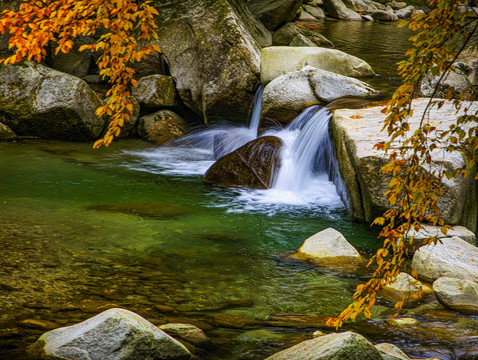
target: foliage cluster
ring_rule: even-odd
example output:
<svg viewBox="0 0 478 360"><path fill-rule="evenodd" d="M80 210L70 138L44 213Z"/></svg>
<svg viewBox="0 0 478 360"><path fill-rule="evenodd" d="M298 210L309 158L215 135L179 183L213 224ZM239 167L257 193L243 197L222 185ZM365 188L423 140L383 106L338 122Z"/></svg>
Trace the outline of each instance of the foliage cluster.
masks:
<svg viewBox="0 0 478 360"><path fill-rule="evenodd" d="M147 1L139 5L136 0L30 0L22 3L18 11L5 10L0 20L0 33L10 33L9 48L15 52L11 56L0 60L5 65L18 63L24 60L40 62L47 53L47 46L51 43L56 43L55 52L68 53L73 47L74 39L81 36L96 36L102 34L93 44L80 46L80 51L88 50L98 52L99 56L97 62L100 75L112 85L107 94L108 99L105 105L97 109L98 117L107 116L112 120L104 137L95 142L94 147L108 146L116 135L117 137L125 121L129 120L133 110L130 92L131 87L136 85L132 64L141 61L148 55L161 49L151 41L158 38L154 18L158 13Z"/></svg>
<svg viewBox="0 0 478 360"><path fill-rule="evenodd" d="M411 38L413 46L407 53L407 59L399 63L398 69L403 79L402 84L396 91L383 112L387 114L383 130L388 132L389 142L376 144L376 148L386 150L389 155L389 162L381 169L382 173L393 175L386 196L391 208L380 217L374 220L374 224L383 226L380 235L385 242L368 264L376 267L373 277L367 282L358 286L353 296L354 302L337 317L328 319L328 326L340 327L345 320L353 320L363 311L368 319L371 315L370 308L375 304L378 290L390 283L408 266L406 241L413 243L414 237L409 235L411 230L419 231L422 223L427 222L441 227L441 231L446 235L448 227L441 218L437 202L443 193L442 180L475 175L478 162L478 109L472 106L477 96L477 89L471 86L453 99L453 87L449 91L444 99L435 99L434 96L439 85L450 71L457 71L453 64L463 50L476 51L477 45L471 43L476 40L478 25L478 14L468 1L429 0L428 4L432 10L427 14L416 15L410 22L404 22L400 26L408 25L410 29L417 31ZM421 118L420 127L413 132L407 119L413 115L412 102L419 92L420 83L426 76L436 76L441 78ZM446 100L452 100L456 110L457 122L448 129L442 129L427 118L432 107L441 108ZM454 172L444 169L432 168L432 157L437 151L460 152L465 159L465 165ZM405 304L405 298L394 305L397 310L401 309ZM424 239L424 244L436 243L437 237ZM411 275L417 278L417 271L410 269Z"/></svg>

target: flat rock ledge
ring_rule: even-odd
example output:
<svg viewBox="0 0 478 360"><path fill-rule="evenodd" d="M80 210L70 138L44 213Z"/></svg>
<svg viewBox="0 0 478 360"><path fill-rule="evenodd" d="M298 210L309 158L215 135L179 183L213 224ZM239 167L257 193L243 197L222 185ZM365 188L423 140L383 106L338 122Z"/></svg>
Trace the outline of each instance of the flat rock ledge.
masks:
<svg viewBox="0 0 478 360"><path fill-rule="evenodd" d="M386 116L381 112L383 105L371 108L350 110L346 109L335 110L330 122L330 126L341 173L349 195L351 220L370 223L390 207L384 195L388 188L390 176L380 175L380 170L387 162L388 157L381 151L374 149L374 144L388 140L387 134L382 132L383 122ZM444 181L444 195L439 199L438 206L444 222L451 225L463 225L472 231L476 231L477 225L478 203L476 199L478 195L478 188L472 176ZM447 153L440 149L436 149L432 154L432 168L453 171L464 165L464 161L460 153ZM447 102L439 109L433 107L430 112L429 120L441 128L448 129L458 116L451 102ZM415 114L409 119L411 133L419 126L421 115L430 100L422 98L414 100L412 106ZM466 104L472 108L468 111L475 111L478 105Z"/></svg>
<svg viewBox="0 0 478 360"><path fill-rule="evenodd" d="M181 360L191 359L191 353L180 343L140 316L128 310L118 308L114 308L103 312L89 319L78 324L53 330L42 335L29 349L30 355L37 359L106 360L132 360L136 359Z"/></svg>

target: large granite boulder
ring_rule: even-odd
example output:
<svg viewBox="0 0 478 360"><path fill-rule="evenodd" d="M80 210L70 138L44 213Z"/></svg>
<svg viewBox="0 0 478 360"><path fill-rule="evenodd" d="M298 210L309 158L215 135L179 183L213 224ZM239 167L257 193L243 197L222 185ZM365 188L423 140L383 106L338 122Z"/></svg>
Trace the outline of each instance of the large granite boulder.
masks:
<svg viewBox="0 0 478 360"><path fill-rule="evenodd" d="M341 75L309 66L305 66L302 70L285 74L276 78L267 85L264 89L262 103L261 118L272 119L281 123L287 124L300 114L302 110L312 105L319 104L326 104L336 99L344 97L367 97L373 95L375 92L369 85L357 79Z"/></svg>
<svg viewBox="0 0 478 360"><path fill-rule="evenodd" d="M297 71L308 65L320 69L346 76L359 77L374 76L375 74L369 64L358 58L338 50L324 48L286 47L279 46L275 47L270 47L262 49L261 62L261 82L265 85L276 78L287 73Z"/></svg>
<svg viewBox="0 0 478 360"><path fill-rule="evenodd" d="M207 171L204 178L205 182L228 186L242 186L261 189L266 189L271 186L276 174L280 167L280 151L283 145L282 140L273 136L264 136L249 142L231 153L224 156L215 162Z"/></svg>
<svg viewBox="0 0 478 360"><path fill-rule="evenodd" d="M458 237L442 238L435 244L423 246L416 251L413 257L411 267L416 270L420 279L428 282L432 282L441 277L449 277L478 281L478 248L470 244Z"/></svg>
<svg viewBox="0 0 478 360"><path fill-rule="evenodd" d="M380 10L378 10L372 13L372 18L376 21L388 22L392 21L396 21L399 19L397 15L393 12L391 12Z"/></svg>
<svg viewBox="0 0 478 360"><path fill-rule="evenodd" d="M436 280L433 284L433 290L437 298L445 307L465 313L478 314L478 285L476 282L477 278L473 281L448 277L443 277Z"/></svg>
<svg viewBox="0 0 478 360"><path fill-rule="evenodd" d="M161 107L174 106L175 102L175 88L173 79L169 76L158 74L141 78L138 82L137 87L133 88L132 94L138 101L142 105L146 107Z"/></svg>
<svg viewBox="0 0 478 360"><path fill-rule="evenodd" d="M362 21L362 17L357 13L349 8L340 0L324 0L324 7L327 13L333 18L344 20Z"/></svg>
<svg viewBox="0 0 478 360"><path fill-rule="evenodd" d="M386 133L382 132L383 122L386 115L381 112L382 106L370 108L351 110L344 109L336 110L330 122L330 126L341 173L348 191L350 203L350 212L353 220L371 222L390 207L385 196L391 176L381 174L380 170L387 162L389 156L373 148L375 144L381 141L389 141ZM438 208L445 223L453 225L457 224L465 226L475 232L477 228L478 206L476 200L478 192L478 185L471 175L466 178L448 179L443 180L444 195L438 200ZM444 169L452 171L465 164L460 153L447 153L439 149L432 151L432 168L437 169ZM441 128L447 128L455 122L456 116L452 103L448 102L439 109L433 107L430 112L429 120L435 123ZM415 99L413 103L414 114L409 120L411 133L420 124L421 116L429 100L425 99Z"/></svg>
<svg viewBox="0 0 478 360"><path fill-rule="evenodd" d="M49 68L40 64L25 63L18 65L0 66L0 115L3 123L11 128L17 135L30 136L38 136L44 138L52 138L73 141L89 141L97 138L105 126L105 120L98 118L95 112L102 102L83 80L75 77Z"/></svg>
<svg viewBox="0 0 478 360"><path fill-rule="evenodd" d="M315 263L319 265L331 266L336 265L342 265L346 263L356 264L360 264L363 262L363 258L358 252L345 238L340 232L332 228L327 228L306 239L295 255L297 258Z"/></svg>
<svg viewBox="0 0 478 360"><path fill-rule="evenodd" d="M126 360L142 359L173 360L191 359L191 354L183 345L149 322L135 313L124 309L114 308L101 313L85 321L78 324L53 330L42 335L29 350L34 359L50 359Z"/></svg>
<svg viewBox="0 0 478 360"><path fill-rule="evenodd" d="M247 0L247 5L252 13L270 30L275 30L280 26L294 19L303 1L304 0Z"/></svg>
<svg viewBox="0 0 478 360"><path fill-rule="evenodd" d="M214 120L226 120L242 122L247 118L250 103L254 95L254 88L259 80L260 54L261 45L271 44L271 34L252 15L241 0L184 0L183 1L157 2L155 6L159 13L157 20L159 38L157 42L168 64L171 75L175 80L177 92L184 103L207 122Z"/></svg>
<svg viewBox="0 0 478 360"><path fill-rule="evenodd" d="M185 121L182 117L170 110L160 110L160 111L150 114L145 115L139 118L137 126L137 132L140 137L150 142L162 145L169 143L181 137L182 137L187 125Z"/></svg>
<svg viewBox="0 0 478 360"><path fill-rule="evenodd" d="M349 331L341 333L333 333L313 339L304 341L290 348L286 349L267 358L266 360L323 360L336 359L359 360L383 360L378 350L369 341L359 334Z"/></svg>

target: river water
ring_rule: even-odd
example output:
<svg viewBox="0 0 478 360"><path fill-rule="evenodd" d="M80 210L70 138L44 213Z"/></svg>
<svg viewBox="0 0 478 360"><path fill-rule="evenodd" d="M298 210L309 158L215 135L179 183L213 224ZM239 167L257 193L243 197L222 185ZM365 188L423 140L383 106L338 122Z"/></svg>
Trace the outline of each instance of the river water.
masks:
<svg viewBox="0 0 478 360"><path fill-rule="evenodd" d="M324 326L324 317L338 315L349 302L355 286L369 275L366 271L358 275L345 274L294 260L289 255L301 245L306 238L328 227L336 228L367 257L378 247L377 232L367 225L351 223L333 184L322 178L323 201L311 201L299 196L289 198L268 193L208 185L202 182L202 175L213 162L213 154L208 149L158 148L137 140L116 142L108 149L92 150L91 145L50 141L22 141L0 144L0 236L2 244L0 275L0 360L27 359L24 349L46 330L76 323L112 307L123 307L136 312L157 325L172 322L190 322L205 330L212 341L195 349L202 359L263 359L280 350L309 338L314 330L333 331ZM476 319L451 312L434 303L422 305L406 313L420 320L420 326L393 328L385 320L394 313L388 304L382 303L375 307L373 321L359 320L344 327L362 333L375 342L392 342L416 357L438 356L444 359L473 359L478 350L478 325ZM362 53L380 75L372 81L386 93L399 81L391 68L403 50L398 47L408 35L388 25L325 22L320 30L341 48L355 55Z"/></svg>

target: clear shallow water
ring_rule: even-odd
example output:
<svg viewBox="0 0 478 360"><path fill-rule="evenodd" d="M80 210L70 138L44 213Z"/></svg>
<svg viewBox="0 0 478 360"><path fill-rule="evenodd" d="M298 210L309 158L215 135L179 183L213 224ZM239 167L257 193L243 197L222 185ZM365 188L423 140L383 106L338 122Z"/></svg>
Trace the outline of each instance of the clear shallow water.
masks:
<svg viewBox="0 0 478 360"><path fill-rule="evenodd" d="M376 233L365 225L349 223L342 206L334 209L306 204L274 204L258 192L210 186L200 181L207 157L200 151L187 153L199 162L197 170L178 173L183 165L177 152L166 150L158 162L158 150L138 141L114 143L110 149L93 150L90 145L43 141L0 143L0 168L2 173L0 187L0 236L2 243L0 274L0 359L24 359L23 349L47 329L76 323L115 305L133 310L157 325L168 322L192 322L205 329L213 341L199 351L202 359L260 359L307 338L317 328L328 331L323 325L323 316L337 315L347 304L359 279L289 259L283 256L298 248L307 237L330 226L340 230L349 241L363 250L377 248ZM417 333L391 329L379 320L367 324L347 325L377 341L390 341L417 355L430 355L442 351L451 360L450 351L466 351L476 335L475 320L445 311L444 319L432 320L421 311L415 311L430 328L417 341ZM377 306L376 315L386 316L392 312L383 306ZM300 321L282 313L315 314L311 319L298 314ZM436 326L444 328L442 337L436 338ZM461 320L463 331L453 327ZM431 316L437 316L435 307Z"/></svg>

